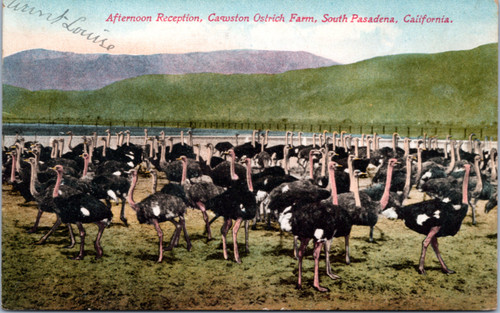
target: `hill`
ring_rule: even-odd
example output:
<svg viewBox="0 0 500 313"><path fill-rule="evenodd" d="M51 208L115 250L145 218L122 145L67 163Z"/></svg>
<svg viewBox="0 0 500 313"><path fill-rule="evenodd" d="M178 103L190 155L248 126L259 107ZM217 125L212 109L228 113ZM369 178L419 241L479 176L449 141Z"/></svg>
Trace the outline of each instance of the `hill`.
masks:
<svg viewBox="0 0 500 313"><path fill-rule="evenodd" d="M338 63L306 52L248 50L236 50L179 54L134 55L83 54L36 49L19 52L4 58L3 69L3 83L32 90L56 89L61 90L94 90L124 79L151 74L180 74L209 72L213 73L230 74L238 73L245 74L253 74L257 73L270 74L280 73L292 70L330 66Z"/></svg>
<svg viewBox="0 0 500 313"><path fill-rule="evenodd" d="M147 121L177 120L208 121L256 122L283 121L299 123L341 122L368 125L374 123L408 125L417 125L421 123L439 123L449 125L492 125L497 123L497 93L498 89L497 68L498 44L489 44L465 51L453 51L435 54L410 54L380 57L352 64L293 71L271 75L243 75L239 74L227 75L210 73L175 75L148 75L124 80L94 91L59 91L55 90L33 91L4 85L4 111L18 117L50 117L56 119L76 118L127 121L143 119Z"/></svg>

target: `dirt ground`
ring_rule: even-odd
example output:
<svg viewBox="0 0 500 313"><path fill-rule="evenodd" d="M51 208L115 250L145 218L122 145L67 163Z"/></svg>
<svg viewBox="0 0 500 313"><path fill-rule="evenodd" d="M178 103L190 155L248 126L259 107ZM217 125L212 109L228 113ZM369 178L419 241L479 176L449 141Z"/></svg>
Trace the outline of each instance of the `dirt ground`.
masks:
<svg viewBox="0 0 500 313"><path fill-rule="evenodd" d="M193 244L192 250L188 253L184 239L173 251L166 252L162 264L156 263L158 252L158 238L152 226L138 223L133 210L127 204L126 213L130 226L126 228L119 219L119 205L113 205L113 223L104 231L102 242L104 257L96 261L93 244L98 229L94 224L85 225L87 233L84 260L78 261L69 259L78 253L79 237L74 249L63 249L69 242L67 228L61 226L45 245L33 245L55 222L54 214L43 214L38 233L30 234L26 231L33 225L37 211L34 203L25 204L19 195L12 193L10 185L3 185L2 190L2 307L9 310L279 310L492 310L497 308L497 209L485 215L483 201L478 204L477 225L472 225L470 211L457 235L439 239L441 252L447 265L457 273L450 275L442 274L436 256L429 250L426 261L427 275L418 275L417 268L423 237L406 228L403 221L393 221L380 217L375 230L375 243L368 243L369 227L354 226L351 238L351 265L344 264L344 239L334 239L331 254L332 269L341 276L341 280L331 280L325 273L324 256L320 262L320 282L331 291L324 293L317 292L312 288L313 264L311 245L304 261L303 289L297 291L297 261L293 257L293 237L289 234L280 235L278 230L266 230L262 224L250 232L250 253L244 252L244 230L240 230L238 239L242 264L235 263L232 251L232 238L228 236L230 260L223 260L220 232L221 218L211 226L215 239L207 242L201 212L189 209L186 218L187 228ZM150 178L141 177L134 196L136 201L143 199L150 193ZM173 231L173 226L168 223L161 224L167 241ZM421 199L423 195L413 190L410 196L412 202Z"/></svg>

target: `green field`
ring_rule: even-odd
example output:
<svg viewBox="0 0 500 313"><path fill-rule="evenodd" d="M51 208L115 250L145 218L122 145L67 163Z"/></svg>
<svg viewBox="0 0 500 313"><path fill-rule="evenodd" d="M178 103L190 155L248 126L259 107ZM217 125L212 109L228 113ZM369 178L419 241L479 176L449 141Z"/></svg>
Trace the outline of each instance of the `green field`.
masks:
<svg viewBox="0 0 500 313"><path fill-rule="evenodd" d="M225 75L212 73L180 75L148 75L120 81L98 90L90 91L62 91L56 90L32 91L7 85L3 86L3 104L4 120L31 118L58 120L70 119L127 121L138 120L152 121L173 120L187 121L266 122L273 121L291 123L339 123L361 125L379 124L408 125L427 124L473 126L485 125L496 127L498 79L497 62L498 47L496 43L465 51L453 51L435 54L410 54L380 57L352 64L313 69L292 71L273 75Z"/></svg>
<svg viewBox="0 0 500 313"><path fill-rule="evenodd" d="M92 224L86 224L86 257L80 261L71 260L78 252L79 237L76 232L77 246L72 249L63 249L69 242L67 229L62 227L42 246L33 245L55 222L54 214L44 213L40 223L41 228L37 233L29 234L25 232L33 226L37 212L35 204L23 205L23 198L11 191L11 186L3 185L2 198L2 308L6 310L278 310L434 310L496 310L497 303L497 210L484 214L484 200L478 203L477 224L472 226L470 210L456 236L439 238L439 247L446 264L457 273L450 275L443 274L438 261L430 247L425 261L427 275L419 275L417 271L423 236L408 229L401 220L396 221L380 218L375 228L374 243L368 243L369 227L354 226L351 235L351 265L345 265L343 238L335 238L330 255L333 271L342 277L339 281L326 277L324 255L320 261L320 283L331 291L322 294L312 289L313 271L312 243L308 248L304 259L303 290L296 290L298 263L293 257L292 235L286 232L282 238L277 230L266 230L261 222L249 235L250 253L244 252L244 230L240 229L238 240L242 264L234 263L231 232L228 236L229 260L223 260L220 231L222 219L216 220L212 226L213 241L207 242L201 212L197 210L188 209L185 222L194 248L188 253L183 237L173 251L166 252L162 263L158 265L158 237L152 225L139 224L132 209L126 205L126 215L130 224L127 229L119 219L119 205L113 205L114 221L104 232L101 242L105 255L96 262L93 244L98 228ZM138 202L150 194L150 178L141 177L134 195ZM423 195L414 189L405 203L421 202ZM161 223L167 243L174 229L171 223ZM162 175L159 181L160 188L166 183Z"/></svg>

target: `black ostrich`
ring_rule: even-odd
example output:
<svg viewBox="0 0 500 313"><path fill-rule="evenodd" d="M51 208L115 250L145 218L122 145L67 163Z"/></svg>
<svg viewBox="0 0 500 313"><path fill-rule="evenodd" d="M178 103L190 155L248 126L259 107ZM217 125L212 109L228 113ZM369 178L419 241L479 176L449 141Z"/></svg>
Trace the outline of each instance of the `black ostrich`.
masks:
<svg viewBox="0 0 500 313"><path fill-rule="evenodd" d="M60 197L59 192L62 180L63 166L58 165L54 168L57 173L57 179L53 191L53 195L55 206L54 210L64 224L76 224L79 230L81 241L79 254L72 259L80 260L84 258L84 252L85 230L82 224L85 223L95 223L98 227L98 232L94 246L96 250L96 260L103 256L103 250L100 244L100 240L105 227L109 224L112 218L112 213L109 207L91 195L85 193L81 193L65 197Z"/></svg>
<svg viewBox="0 0 500 313"><path fill-rule="evenodd" d="M100 175L93 178L91 182L94 191L93 195L99 199L104 199L107 205L111 206L110 200L112 200L117 204L121 201L120 220L125 224L123 225L128 226L128 222L125 216L125 208L126 196L128 191L130 187L130 183L126 177L114 175Z"/></svg>
<svg viewBox="0 0 500 313"><path fill-rule="evenodd" d="M251 159L246 159L247 170L246 173L246 181L236 180L237 176L233 176L233 185L221 194L209 200L206 204L206 208L212 210L216 215L216 217L221 216L225 219L221 228L224 258L227 260L228 258L226 238L228 232L232 225L232 220L236 220L235 221L232 233L233 235L234 255L236 263L241 263L238 251L237 234L243 220L245 220L245 237L246 247L248 250L248 225L247 221L254 218L256 213L257 207L251 179Z"/></svg>
<svg viewBox="0 0 500 313"><path fill-rule="evenodd" d="M230 187L233 183L234 179L239 179L245 181L246 170L244 166L240 164L236 163L236 157L233 149L230 149L227 153L231 156L231 160L222 162L214 168L207 174L211 177L214 184L223 187ZM236 178L230 173L235 173L238 178Z"/></svg>
<svg viewBox="0 0 500 313"><path fill-rule="evenodd" d="M439 251L437 237L453 236L458 232L467 213L469 204L468 195L468 184L470 169L470 164L465 164L465 175L462 187L462 199L460 204L456 204L438 199L429 200L395 209L388 209L382 212L388 218L396 218L404 220L406 226L410 229L426 236L423 242L421 255L418 270L420 274L425 274L424 264L427 248L431 244L440 263L443 272L447 274L456 273L449 269L444 262ZM456 193L459 191L452 189L449 193Z"/></svg>
<svg viewBox="0 0 500 313"><path fill-rule="evenodd" d="M38 211L34 226L27 233L33 233L37 231L40 219L44 212L51 213L55 213L55 204L53 196L53 192L55 181L44 185L37 184L36 167L35 158L30 158L29 161L32 168L30 186L30 190L37 203ZM59 197L67 197L81 192L65 185L61 185L59 189ZM49 231L37 242L34 244L41 244L45 243L48 237L58 228L61 223L61 219L57 215L57 221ZM72 248L75 243L73 232L71 227L68 223L71 244L65 248Z"/></svg>
<svg viewBox="0 0 500 313"><path fill-rule="evenodd" d="M358 182L352 170L352 163L353 156L349 155L349 161L351 188L352 192L348 193L339 194L339 205L347 209L352 219L353 225L370 226L370 232L369 241L373 242L373 229L378 220L378 214L386 207L389 202L391 179L392 181L392 171L397 162L397 160L393 158L389 160L384 193L380 201L375 201L367 194L363 192L359 192ZM360 203L356 203L356 198L359 194L360 199ZM346 259L348 262L348 257L346 254ZM348 246L346 246L346 250L348 250Z"/></svg>
<svg viewBox="0 0 500 313"><path fill-rule="evenodd" d="M350 218L348 214L342 207L338 206L334 176L332 173L336 164L330 162L329 169L332 189L330 198L322 200L310 201L300 201L285 209L280 216L280 226L282 230L291 231L300 241L300 246L297 254L298 260L298 279L297 288L302 288L302 262L307 245L312 239L314 243L314 247L313 254L315 262L314 267L314 279L313 286L317 291L325 292L329 290L319 285L319 260L321 249L325 241L328 242L335 236L340 236L350 233L351 227ZM330 277L337 279L341 277L330 273ZM327 268L329 268L329 263L327 260Z"/></svg>
<svg viewBox="0 0 500 313"><path fill-rule="evenodd" d="M163 233L160 227L159 223L169 221L175 225L176 229L170 241L169 246L164 250L170 250L177 245L182 230L187 244L187 250L190 251L191 247L191 243L186 229L184 217L186 209L186 205L181 198L160 192L157 192L147 197L137 204L133 199L133 194L137 181L137 170L133 169L130 173L132 180L127 198L128 203L137 214L137 218L140 224L144 224L144 223L153 225L157 232L159 239L159 257L157 261L158 263L162 262L163 256ZM178 221L174 220L178 217Z"/></svg>
<svg viewBox="0 0 500 313"><path fill-rule="evenodd" d="M331 194L325 189L321 188L314 184L309 180L298 180L296 181L282 184L272 190L265 201L265 210L270 213L267 221L269 230L271 227L271 214L276 216L283 212L287 208L300 201L309 201L311 202L328 198Z"/></svg>
<svg viewBox="0 0 500 313"><path fill-rule="evenodd" d="M183 167L182 173L181 184L183 187L190 206L199 208L202 213L206 226L207 235L207 239L212 240L210 225L208 217L205 206L208 200L224 192L224 188L216 185L208 181L194 181L187 180L188 160L185 156L181 156L180 159L182 163ZM230 175L236 175L233 171ZM234 172L234 167L232 169Z"/></svg>

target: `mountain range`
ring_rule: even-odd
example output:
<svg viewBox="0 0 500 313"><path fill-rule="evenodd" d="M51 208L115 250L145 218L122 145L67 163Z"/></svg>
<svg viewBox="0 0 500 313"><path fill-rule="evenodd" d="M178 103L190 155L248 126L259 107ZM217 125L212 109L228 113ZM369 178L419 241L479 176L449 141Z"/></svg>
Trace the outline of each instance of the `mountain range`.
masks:
<svg viewBox="0 0 500 313"><path fill-rule="evenodd" d="M293 70L324 67L339 64L331 60L306 52L251 50L235 50L178 54L133 55L85 54L38 49L24 51L5 57L3 61L3 83L34 91L50 89L65 90L95 90L124 79L153 74L181 74L204 73L235 74L276 74Z"/></svg>

